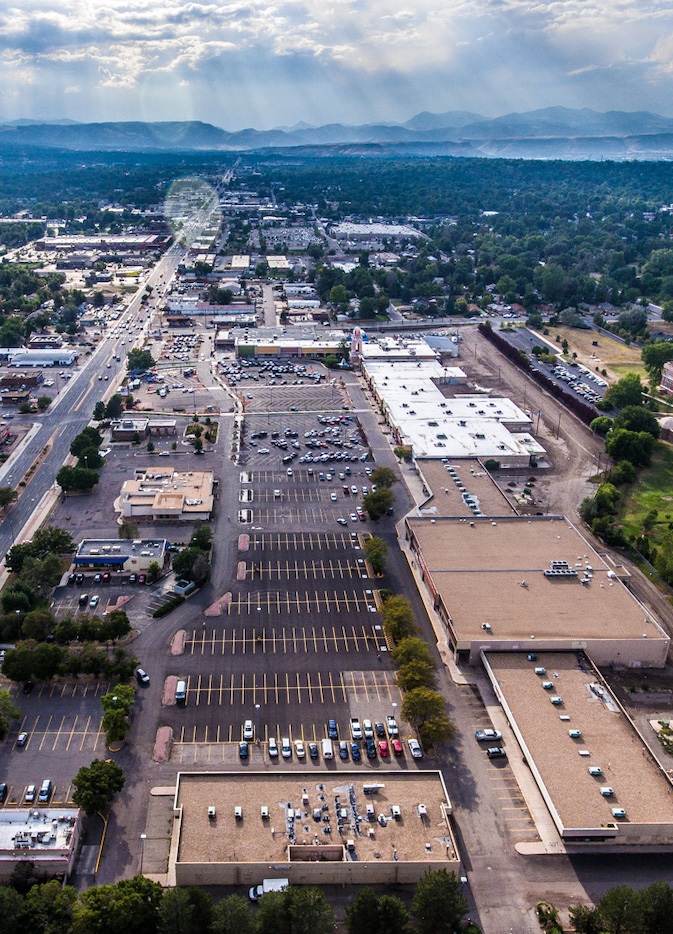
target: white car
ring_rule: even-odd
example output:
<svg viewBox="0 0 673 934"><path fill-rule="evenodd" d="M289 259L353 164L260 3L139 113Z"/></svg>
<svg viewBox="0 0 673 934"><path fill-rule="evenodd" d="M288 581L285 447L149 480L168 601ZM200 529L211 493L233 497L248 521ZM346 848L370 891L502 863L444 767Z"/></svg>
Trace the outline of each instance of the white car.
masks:
<svg viewBox="0 0 673 934"><path fill-rule="evenodd" d="M306 755L304 742L301 740L295 740L295 748L296 754L298 759L304 759Z"/></svg>
<svg viewBox="0 0 673 934"><path fill-rule="evenodd" d="M351 735L353 740L361 740L363 737L362 727L358 718L351 718L350 723L350 729Z"/></svg>
<svg viewBox="0 0 673 934"><path fill-rule="evenodd" d="M332 502L336 502L337 500L337 496L336 492L332 492L330 495L330 498Z"/></svg>
<svg viewBox="0 0 673 934"><path fill-rule="evenodd" d="M421 747L418 741L413 738L408 738L408 744L412 758L417 759L423 759L423 752Z"/></svg>
<svg viewBox="0 0 673 934"><path fill-rule="evenodd" d="M254 739L254 728L253 724L251 720L247 720L244 722L243 733L243 740L249 741Z"/></svg>
<svg viewBox="0 0 673 934"><path fill-rule="evenodd" d="M365 719L362 724L364 736L365 739L371 738L372 740L374 737L374 729L371 720Z"/></svg>
<svg viewBox="0 0 673 934"><path fill-rule="evenodd" d="M399 730L395 718L392 716L386 716L386 725L388 733L391 738L399 736Z"/></svg>
<svg viewBox="0 0 673 934"><path fill-rule="evenodd" d="M279 754L278 746L275 737L269 737L268 744L268 754L270 758L277 758Z"/></svg>
<svg viewBox="0 0 673 934"><path fill-rule="evenodd" d="M283 737L281 741L281 753L283 758L287 759L291 758L292 753L292 749L289 738Z"/></svg>

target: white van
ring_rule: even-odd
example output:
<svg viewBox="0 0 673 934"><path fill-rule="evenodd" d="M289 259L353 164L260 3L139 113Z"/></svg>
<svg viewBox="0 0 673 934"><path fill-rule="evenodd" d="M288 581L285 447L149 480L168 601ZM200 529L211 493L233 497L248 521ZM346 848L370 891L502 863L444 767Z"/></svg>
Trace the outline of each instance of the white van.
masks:
<svg viewBox="0 0 673 934"><path fill-rule="evenodd" d="M331 739L326 738L322 740L322 755L324 760L329 760L333 759L334 755L333 750L333 744Z"/></svg>
<svg viewBox="0 0 673 934"><path fill-rule="evenodd" d="M175 696L176 703L183 705L186 703L186 691L187 693L186 681L182 680L179 680L176 687Z"/></svg>

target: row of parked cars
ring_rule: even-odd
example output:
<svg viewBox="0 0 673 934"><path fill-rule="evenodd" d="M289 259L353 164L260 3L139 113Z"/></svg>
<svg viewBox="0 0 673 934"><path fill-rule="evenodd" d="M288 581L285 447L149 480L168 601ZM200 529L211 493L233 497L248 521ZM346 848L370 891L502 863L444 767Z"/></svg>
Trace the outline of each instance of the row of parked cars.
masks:
<svg viewBox="0 0 673 934"><path fill-rule="evenodd" d="M39 803L46 804L50 803L53 792L53 784L51 779L44 779L38 789L36 784L31 784L26 787L23 797L23 802L27 804L33 804L37 801ZM4 803L8 797L9 791L9 786L5 783L0 783L0 803Z"/></svg>
<svg viewBox="0 0 673 934"><path fill-rule="evenodd" d="M308 757L313 760L319 759L321 754L324 760L334 759L335 744L340 758L345 762L350 758L355 762L361 761L363 751L360 744L362 741L367 758L373 759L380 755L382 759L389 758L391 754L398 757L404 755L404 750L395 718L389 715L384 722L364 719L361 724L358 718L351 718L349 726L350 740L339 739L339 730L335 719L328 720L328 737L319 742L305 742L299 739L293 742L287 737L283 737L279 744L275 737L270 737L267 744L269 758L274 759L280 758L291 759L294 753L300 761ZM239 745L239 755L241 759L247 759L249 755L249 743L254 740L255 730L252 720L245 720L243 728L243 738ZM419 759L423 758L423 751L418 741L411 736L406 742L412 758Z"/></svg>

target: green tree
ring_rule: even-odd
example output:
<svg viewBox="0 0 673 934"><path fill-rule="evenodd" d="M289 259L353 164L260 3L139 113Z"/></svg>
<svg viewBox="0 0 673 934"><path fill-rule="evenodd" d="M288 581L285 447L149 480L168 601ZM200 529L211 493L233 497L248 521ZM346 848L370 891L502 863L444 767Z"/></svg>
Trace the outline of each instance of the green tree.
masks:
<svg viewBox="0 0 673 934"><path fill-rule="evenodd" d="M14 649L7 649L5 658L2 669L3 675L13 682L24 682L30 680L33 672L33 654L31 646L27 643L19 642Z"/></svg>
<svg viewBox="0 0 673 934"><path fill-rule="evenodd" d="M434 685L434 671L432 667L418 659L414 659L407 662L399 667L396 674L396 681L399 688L404 691L411 691L417 688L425 687L431 689Z"/></svg>
<svg viewBox="0 0 673 934"><path fill-rule="evenodd" d="M638 893L641 915L638 934L673 934L673 890L667 882L656 882Z"/></svg>
<svg viewBox="0 0 673 934"><path fill-rule="evenodd" d="M212 926L210 930L211 934L256 934L257 928L257 920L245 898L237 895L233 895L223 899L214 906ZM268 896L264 896L263 901Z"/></svg>
<svg viewBox="0 0 673 934"><path fill-rule="evenodd" d="M110 398L105 407L105 418L110 419L116 419L121 418L124 410L124 401L121 394L115 393Z"/></svg>
<svg viewBox="0 0 673 934"><path fill-rule="evenodd" d="M0 509L4 509L8 505L12 503L17 497L17 491L11 487L0 487Z"/></svg>
<svg viewBox="0 0 673 934"><path fill-rule="evenodd" d="M379 899L378 908L379 934L408 934L409 930L410 915L403 902L397 897L383 894Z"/></svg>
<svg viewBox="0 0 673 934"><path fill-rule="evenodd" d="M195 530L192 535L189 543L190 547L196 548L204 552L210 551L213 535L211 526L204 524Z"/></svg>
<svg viewBox="0 0 673 934"><path fill-rule="evenodd" d="M455 874L442 869L436 871L428 870L417 883L412 902L412 912L415 922L415 928L418 934L453 934L460 926L469 905L461 892L460 883Z"/></svg>
<svg viewBox="0 0 673 934"><path fill-rule="evenodd" d="M19 709L15 706L12 698L7 690L0 689L0 740L4 739L7 734L11 720L18 718L21 715Z"/></svg>
<svg viewBox="0 0 673 934"><path fill-rule="evenodd" d="M392 508L394 500L392 492L389 489L383 488L367 494L363 497L363 507L372 521L376 521L382 516L386 514L388 510Z"/></svg>
<svg viewBox="0 0 673 934"><path fill-rule="evenodd" d="M393 642L398 642L408 637L416 634L415 618L410 602L404 597L400 595L393 595L384 601L381 613L386 634Z"/></svg>
<svg viewBox="0 0 673 934"><path fill-rule="evenodd" d="M422 639L415 636L410 636L398 642L392 651L392 656L395 663L398 667L407 664L412 661L420 661L434 669L434 660L428 644Z"/></svg>
<svg viewBox="0 0 673 934"><path fill-rule="evenodd" d="M633 373L628 373L609 388L604 395L602 407L607 409L614 408L622 408L629 405L642 405L642 400L643 386L637 374Z"/></svg>
<svg viewBox="0 0 673 934"><path fill-rule="evenodd" d="M372 483L377 485L378 487L389 488L398 482L399 478L393 469L385 466L381 466L373 469L370 478Z"/></svg>
<svg viewBox="0 0 673 934"><path fill-rule="evenodd" d="M640 930L641 905L637 893L626 885L610 889L597 905L601 924L601 934L639 934Z"/></svg>
<svg viewBox="0 0 673 934"><path fill-rule="evenodd" d="M660 434L660 426L658 421L653 413L641 405L630 405L622 409L614 419L614 424L616 427L623 428L633 432L647 432L657 439Z"/></svg>
<svg viewBox="0 0 673 934"><path fill-rule="evenodd" d="M315 886L304 886L298 887L292 886L281 894L285 897L288 908L292 934L333 934L334 926L334 912L322 890Z"/></svg>
<svg viewBox="0 0 673 934"><path fill-rule="evenodd" d="M409 913L401 900L393 896L377 896L371 888L366 887L359 890L347 908L346 913L348 930L349 934L406 934L409 930Z"/></svg>
<svg viewBox="0 0 673 934"><path fill-rule="evenodd" d="M52 401L51 397L44 395L38 397L37 401L37 405L38 411L43 412L48 408Z"/></svg>
<svg viewBox="0 0 673 934"><path fill-rule="evenodd" d="M74 492L85 493L90 492L99 481L100 477L96 470L79 467L74 467L64 466L58 472L56 476L56 481L64 493Z"/></svg>
<svg viewBox="0 0 673 934"><path fill-rule="evenodd" d="M114 762L94 759L90 766L82 766L73 780L74 791L73 802L84 810L86 814L91 816L101 811L105 811L117 793L123 788L125 781L122 769Z"/></svg>
<svg viewBox="0 0 673 934"><path fill-rule="evenodd" d="M270 892L262 896L258 903L257 920L259 934L294 934L292 928L286 892Z"/></svg>
<svg viewBox="0 0 673 934"><path fill-rule="evenodd" d="M95 404L93 412L92 417L95 421L102 421L105 417L105 411L106 407L104 402L99 401Z"/></svg>
<svg viewBox="0 0 673 934"><path fill-rule="evenodd" d="M599 416L590 422L590 429L597 434L605 437L615 424L614 419L608 416Z"/></svg>
<svg viewBox="0 0 673 934"><path fill-rule="evenodd" d="M421 740L426 744L431 745L451 739L455 733L455 727L446 714L445 700L442 695L437 692L424 687L418 687L408 692L405 696L402 704L401 713L403 719L417 726Z"/></svg>
<svg viewBox="0 0 673 934"><path fill-rule="evenodd" d="M159 908L163 895L162 886L142 876L136 876L112 884L91 887L82 892L73 910L74 930L75 934L153 934L157 931L159 919Z"/></svg>
<svg viewBox="0 0 673 934"><path fill-rule="evenodd" d="M382 575L385 571L388 546L384 540L377 536L373 536L365 541L364 550L375 574Z"/></svg>
<svg viewBox="0 0 673 934"><path fill-rule="evenodd" d="M35 593L41 597L45 598L59 582L62 574L62 561L58 555L48 555L43 558L29 556L23 563L21 571L21 580Z"/></svg>
<svg viewBox="0 0 673 934"><path fill-rule="evenodd" d="M656 388L661 381L664 364L669 361L673 360L673 342L659 340L646 344L642 349L641 356L649 377L652 387Z"/></svg>
<svg viewBox="0 0 673 934"><path fill-rule="evenodd" d="M155 361L150 351L134 348L128 352L126 364L128 372L139 372L149 370L155 366Z"/></svg>
<svg viewBox="0 0 673 934"><path fill-rule="evenodd" d="M23 639L39 641L44 641L52 630L56 624L56 620L48 611L40 609L35 609L28 613L24 618L21 625L21 634Z"/></svg>
<svg viewBox="0 0 673 934"><path fill-rule="evenodd" d="M8 934L27 934L25 932L39 929L28 926L27 921L30 915L25 905L23 896L15 887L3 884L0 888L0 916L3 921L3 933Z"/></svg>
<svg viewBox="0 0 673 934"><path fill-rule="evenodd" d="M173 556L173 570L178 578L198 582L200 578L199 575L198 559L206 557L200 549L189 546Z"/></svg>
<svg viewBox="0 0 673 934"><path fill-rule="evenodd" d="M149 583L153 583L157 581L160 575L161 569L159 564L157 561L153 561L148 565L147 575L147 579Z"/></svg>
<svg viewBox="0 0 673 934"><path fill-rule="evenodd" d="M98 450L101 446L103 441L102 435L94 427L88 426L74 438L70 446L70 453L75 457L79 457L91 448Z"/></svg>
<svg viewBox="0 0 673 934"><path fill-rule="evenodd" d="M649 466L656 442L652 434L643 431L639 432L629 431L623 428L615 428L610 432L605 445L607 454L616 461L627 460L637 467Z"/></svg>
<svg viewBox="0 0 673 934"><path fill-rule="evenodd" d="M569 917L577 934L601 934L601 928L598 910L581 904L569 907Z"/></svg>
<svg viewBox="0 0 673 934"><path fill-rule="evenodd" d="M139 538L139 532L138 525L131 520L125 519L120 524L118 532L119 538L123 540L134 540Z"/></svg>

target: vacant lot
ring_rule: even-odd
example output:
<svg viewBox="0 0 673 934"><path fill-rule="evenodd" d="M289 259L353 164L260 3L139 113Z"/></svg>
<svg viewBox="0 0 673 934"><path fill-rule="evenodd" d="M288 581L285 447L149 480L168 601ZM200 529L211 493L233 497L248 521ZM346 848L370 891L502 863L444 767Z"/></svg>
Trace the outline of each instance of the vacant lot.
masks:
<svg viewBox="0 0 673 934"><path fill-rule="evenodd" d="M640 349L627 346L616 340L603 334L598 335L594 330L582 330L558 326L550 331L550 337L554 342L557 335L568 341L570 352L576 352L580 362L593 370L601 371L605 369L610 380L618 379L628 372L635 372L642 377L647 376L642 363ZM598 341L598 346L593 346L593 341Z"/></svg>
<svg viewBox="0 0 673 934"><path fill-rule="evenodd" d="M657 544L673 522L673 446L660 442L654 455L651 467L640 472L636 482L624 497L623 514L622 519L624 531L627 536L642 533L646 517L650 517L646 524L651 526L651 537Z"/></svg>

